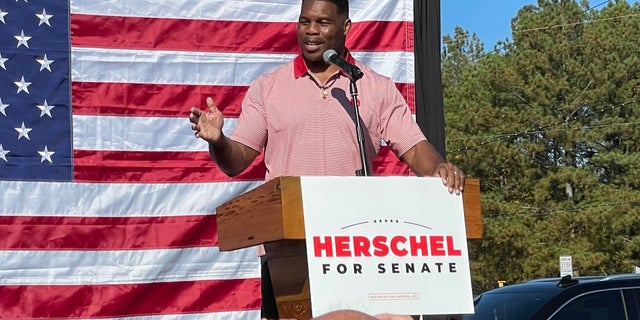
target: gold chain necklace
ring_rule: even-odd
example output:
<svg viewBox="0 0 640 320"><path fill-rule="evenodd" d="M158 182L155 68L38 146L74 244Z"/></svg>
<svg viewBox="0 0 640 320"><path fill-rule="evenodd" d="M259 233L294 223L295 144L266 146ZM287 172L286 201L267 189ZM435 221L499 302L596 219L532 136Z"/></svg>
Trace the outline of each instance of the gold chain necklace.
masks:
<svg viewBox="0 0 640 320"><path fill-rule="evenodd" d="M327 97L329 93L327 89L329 89L334 84L337 79L337 77L333 77L332 79L329 79L329 81L323 85L320 85L319 82L316 82L320 89L320 97L323 99L327 99Z"/></svg>

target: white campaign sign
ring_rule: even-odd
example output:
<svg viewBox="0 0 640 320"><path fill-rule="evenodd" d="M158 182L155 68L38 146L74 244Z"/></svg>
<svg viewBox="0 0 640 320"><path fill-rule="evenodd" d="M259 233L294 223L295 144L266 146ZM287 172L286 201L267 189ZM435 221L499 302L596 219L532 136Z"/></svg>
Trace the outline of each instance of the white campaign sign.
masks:
<svg viewBox="0 0 640 320"><path fill-rule="evenodd" d="M473 313L473 305L462 197L450 194L439 178L399 177L301 177L302 196L313 316L340 309L355 309L371 314L387 313L404 314L464 314Z"/></svg>

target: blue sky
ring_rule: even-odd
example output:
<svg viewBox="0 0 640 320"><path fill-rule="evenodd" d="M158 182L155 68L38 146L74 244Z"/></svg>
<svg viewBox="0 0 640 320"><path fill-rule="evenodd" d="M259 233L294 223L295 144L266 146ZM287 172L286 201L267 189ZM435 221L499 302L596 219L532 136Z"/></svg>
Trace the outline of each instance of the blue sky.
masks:
<svg viewBox="0 0 640 320"><path fill-rule="evenodd" d="M507 38L511 39L511 19L516 16L519 9L528 4L537 4L537 0L440 0L441 12L441 35L447 35L445 34L453 35L455 26L459 26L466 30L471 34L476 33L478 37L484 44L485 50L491 50L498 41Z"/></svg>

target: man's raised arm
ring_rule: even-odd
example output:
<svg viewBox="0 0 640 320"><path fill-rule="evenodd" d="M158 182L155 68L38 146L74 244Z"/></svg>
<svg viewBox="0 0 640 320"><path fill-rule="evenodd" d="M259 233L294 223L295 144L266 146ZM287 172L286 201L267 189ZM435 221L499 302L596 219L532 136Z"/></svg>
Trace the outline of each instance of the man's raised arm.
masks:
<svg viewBox="0 0 640 320"><path fill-rule="evenodd" d="M245 170L259 154L259 152L243 144L233 140L225 136L222 131L224 123L224 117L221 111L217 107L212 98L207 98L206 102L210 111L203 111L193 106L189 117L192 129L195 131L195 136L208 142L210 156L222 171L229 176L234 176Z"/></svg>

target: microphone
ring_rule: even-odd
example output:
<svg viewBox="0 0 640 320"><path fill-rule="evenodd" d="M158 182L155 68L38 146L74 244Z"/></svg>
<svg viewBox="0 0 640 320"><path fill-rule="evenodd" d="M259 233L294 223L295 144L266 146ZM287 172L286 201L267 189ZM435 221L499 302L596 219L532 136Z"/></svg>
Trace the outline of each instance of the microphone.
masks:
<svg viewBox="0 0 640 320"><path fill-rule="evenodd" d="M330 49L324 52L323 57L325 63L330 64L334 64L343 70L349 77L353 81L359 80L364 75L362 71L355 65L349 62L338 54L334 49Z"/></svg>

